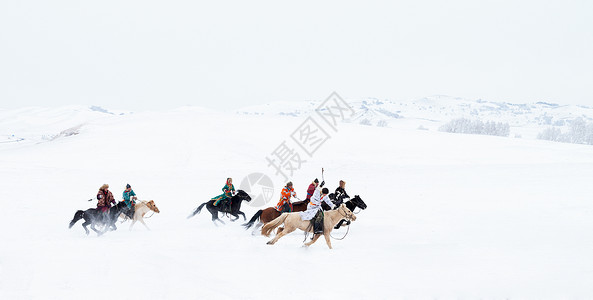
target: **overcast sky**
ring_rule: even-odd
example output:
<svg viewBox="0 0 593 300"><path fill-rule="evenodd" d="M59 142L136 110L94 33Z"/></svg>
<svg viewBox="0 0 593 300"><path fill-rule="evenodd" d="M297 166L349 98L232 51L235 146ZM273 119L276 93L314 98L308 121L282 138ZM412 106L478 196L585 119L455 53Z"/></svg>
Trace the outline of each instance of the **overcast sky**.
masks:
<svg viewBox="0 0 593 300"><path fill-rule="evenodd" d="M78 104L133 110L171 108L189 104L221 109L229 109L274 101L289 101L323 99L334 91L347 98L375 97L382 99L402 100L437 94L511 102L549 102L593 105L593 1L440 1L292 1L187 1L113 0L91 1L1 0L0 5L0 109L34 105L48 106Z"/></svg>

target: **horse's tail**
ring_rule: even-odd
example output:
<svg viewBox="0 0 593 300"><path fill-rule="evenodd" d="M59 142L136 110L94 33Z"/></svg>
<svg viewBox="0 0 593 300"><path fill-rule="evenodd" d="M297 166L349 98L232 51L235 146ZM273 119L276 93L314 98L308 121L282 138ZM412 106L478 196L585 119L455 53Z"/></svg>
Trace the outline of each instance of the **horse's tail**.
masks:
<svg viewBox="0 0 593 300"><path fill-rule="evenodd" d="M84 211L80 210L78 210L75 214L73 219L72 220L69 225L69 228L72 228L76 222L83 218L84 216Z"/></svg>
<svg viewBox="0 0 593 300"><path fill-rule="evenodd" d="M193 212L187 217L188 219L196 215L197 214L199 214L202 209L205 205L207 205L208 202L206 202L202 204Z"/></svg>
<svg viewBox="0 0 593 300"><path fill-rule="evenodd" d="M260 217L263 211L264 210L259 210L247 223L246 223L242 225L246 228L244 229L249 229Z"/></svg>
<svg viewBox="0 0 593 300"><path fill-rule="evenodd" d="M275 219L265 224L262 229L262 235L269 237L271 232L276 228L282 224L283 224L289 214L288 213L284 213Z"/></svg>

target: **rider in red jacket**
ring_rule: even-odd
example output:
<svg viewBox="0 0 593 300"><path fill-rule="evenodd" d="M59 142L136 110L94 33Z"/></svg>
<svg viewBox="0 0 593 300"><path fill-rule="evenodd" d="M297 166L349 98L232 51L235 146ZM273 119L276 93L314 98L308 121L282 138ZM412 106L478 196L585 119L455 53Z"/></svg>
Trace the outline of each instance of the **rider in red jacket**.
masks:
<svg viewBox="0 0 593 300"><path fill-rule="evenodd" d="M104 213L108 211L111 206L111 204L116 204L113 194L108 190L109 186L108 184L103 184L99 190L97 196L98 203L97 204L97 209L102 212Z"/></svg>
<svg viewBox="0 0 593 300"><path fill-rule="evenodd" d="M319 183L318 179L316 178L309 186L307 190L307 193L306 200L310 200L311 196L312 197L315 190Z"/></svg>

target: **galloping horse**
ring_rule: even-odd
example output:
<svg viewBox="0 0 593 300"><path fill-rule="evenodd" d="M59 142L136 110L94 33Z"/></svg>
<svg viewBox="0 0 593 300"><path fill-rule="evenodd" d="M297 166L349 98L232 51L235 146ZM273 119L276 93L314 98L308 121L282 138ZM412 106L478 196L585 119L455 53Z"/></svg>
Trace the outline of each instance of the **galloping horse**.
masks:
<svg viewBox="0 0 593 300"><path fill-rule="evenodd" d="M110 208L108 212L104 214L96 209L92 208L85 211L79 210L75 213L73 220L69 223L69 228L72 228L75 223L81 219L84 219L85 221L82 225L85 230L87 235L90 233L87 227L90 223L92 230L96 232L99 236L103 234L110 229L117 230L115 223L117 219L127 205L123 202L119 202L114 206ZM103 225L105 226L102 231L97 230L94 225Z"/></svg>
<svg viewBox="0 0 593 300"><path fill-rule="evenodd" d="M248 230L259 218L258 224L254 228L253 232L255 233L258 229L260 227L264 224L269 222L275 219L282 214L274 208L276 207L269 207L258 211L250 220L250 221L242 225ZM293 212L305 211L310 200L302 200L304 201L294 202L293 205Z"/></svg>
<svg viewBox="0 0 593 300"><path fill-rule="evenodd" d="M285 230L277 234L275 238L267 242L267 244L272 245L276 243L283 236L290 233L298 228L307 232L313 232L310 220L304 221L301 218L300 213L296 212L292 213L284 213L279 217L265 224L262 229L262 234L267 237L269 237L270 233L277 227L284 223ZM323 234L329 248L332 249L330 238L330 234L334 226L344 218L352 221L356 220L356 216L347 208L345 204L342 204L335 210L324 212L324 230ZM317 241L321 234L314 234L313 239L304 245L308 247Z"/></svg>
<svg viewBox="0 0 593 300"><path fill-rule="evenodd" d="M137 204L134 207L135 210L131 225L130 224L129 230L131 231L134 225L137 221L139 221L149 230L151 229L146 225L144 221L144 217L147 212L152 211L156 213L160 213L160 211L156 205L155 206L154 200L149 200L151 201L141 201ZM121 218L126 218L122 215L120 215Z"/></svg>
<svg viewBox="0 0 593 300"><path fill-rule="evenodd" d="M245 214L240 211L241 204L243 200L247 201L247 202L251 201L251 197L247 193L242 190L238 190L236 195L230 198L231 204L231 212L227 212L236 218L230 221L235 221L240 217L237 215L242 215L245 221L246 219ZM187 217L188 219L199 213L205 205L207 209L212 215L212 221L216 225L216 221L226 224L218 218L218 212L225 213L221 210L223 205L214 206L215 200L211 200L202 204L191 214Z"/></svg>

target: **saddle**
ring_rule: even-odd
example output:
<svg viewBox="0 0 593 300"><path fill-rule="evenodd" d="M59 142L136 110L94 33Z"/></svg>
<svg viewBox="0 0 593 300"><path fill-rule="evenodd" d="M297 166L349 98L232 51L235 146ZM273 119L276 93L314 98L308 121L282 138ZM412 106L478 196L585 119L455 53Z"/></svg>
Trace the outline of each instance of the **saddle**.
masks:
<svg viewBox="0 0 593 300"><path fill-rule="evenodd" d="M314 235L315 234L321 234L323 233L324 215L323 210L318 210L314 218L310 220L313 226Z"/></svg>

